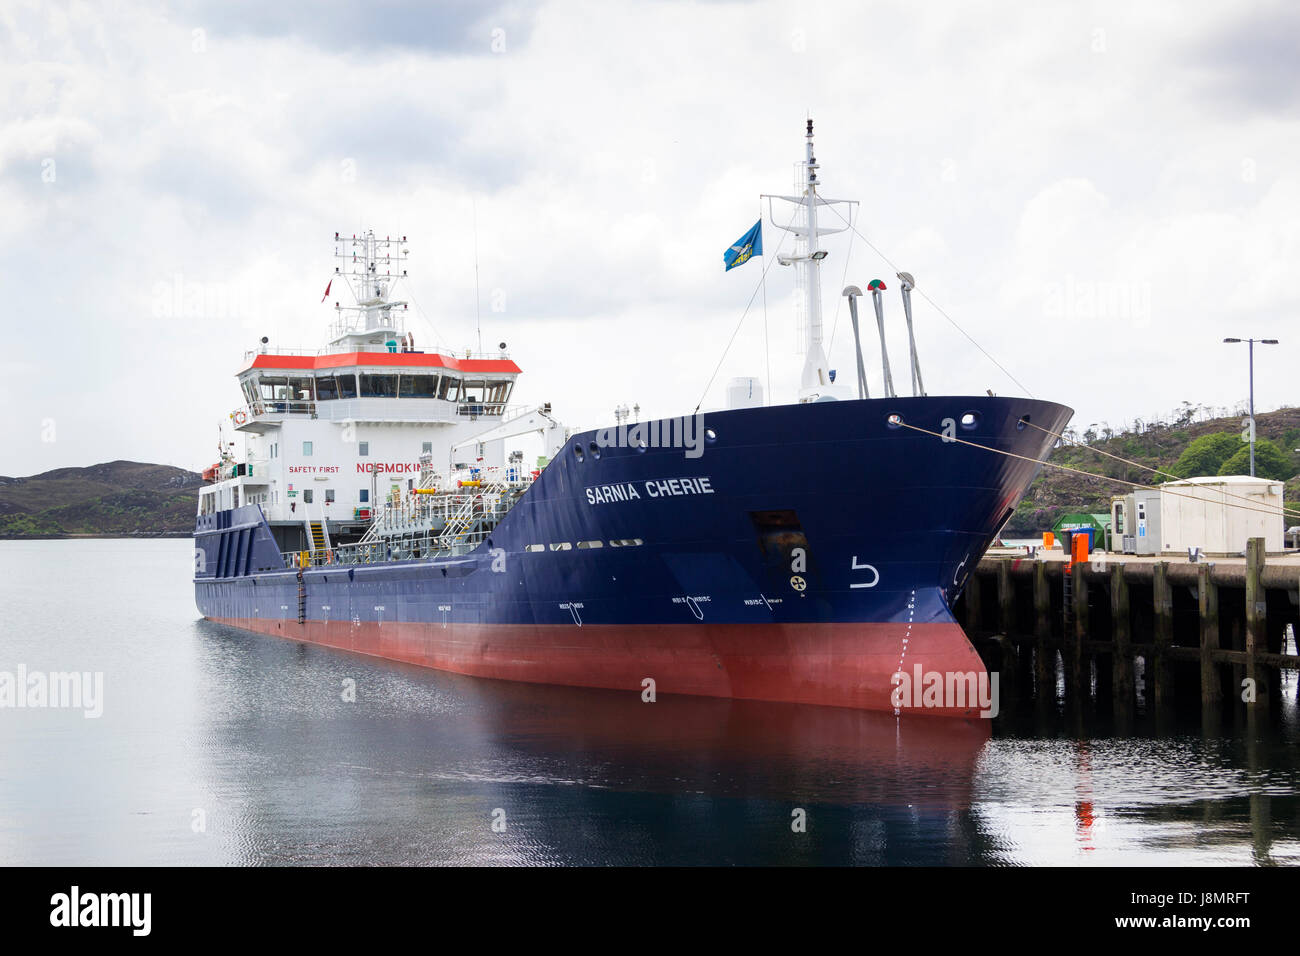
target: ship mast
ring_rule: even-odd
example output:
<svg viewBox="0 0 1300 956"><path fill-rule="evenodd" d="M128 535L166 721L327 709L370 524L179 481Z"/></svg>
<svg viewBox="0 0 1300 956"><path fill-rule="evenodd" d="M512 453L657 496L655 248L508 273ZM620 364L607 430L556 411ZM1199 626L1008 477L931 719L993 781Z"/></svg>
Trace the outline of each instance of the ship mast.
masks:
<svg viewBox="0 0 1300 956"><path fill-rule="evenodd" d="M335 304L337 319L331 331L332 345L349 344L346 340L380 331L390 332L400 338L405 331L401 313L408 304L404 301L394 301L389 298L396 283L407 276L406 264L409 253L405 236L395 239L389 235L380 240L371 229L361 236L353 234L350 239L336 232L334 256L341 264L336 266L334 277L345 279L356 303L352 305Z"/></svg>
<svg viewBox="0 0 1300 956"><path fill-rule="evenodd" d="M805 160L801 163L800 194L795 196L763 195L769 202L769 217L773 225L795 235L795 255L778 257L779 264L796 267L797 287L803 291L803 303L805 360L800 382L799 401L806 402L833 397L848 397L839 393L847 391L832 383L823 341L820 268L828 253L819 243L819 237L845 231L849 227L823 228L818 221L819 207L837 204L855 205L855 201L822 198L818 193L819 182L814 147L813 120L806 121L805 146ZM786 224L780 223L770 209L773 198L801 206Z"/></svg>

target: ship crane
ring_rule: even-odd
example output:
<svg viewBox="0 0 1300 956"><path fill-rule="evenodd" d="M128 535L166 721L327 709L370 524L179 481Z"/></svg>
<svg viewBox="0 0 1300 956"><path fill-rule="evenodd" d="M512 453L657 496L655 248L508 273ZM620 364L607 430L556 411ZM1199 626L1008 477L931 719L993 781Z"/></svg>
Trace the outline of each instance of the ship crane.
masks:
<svg viewBox="0 0 1300 956"><path fill-rule="evenodd" d="M521 409L515 416L507 418L493 426L468 438L451 445L449 449L449 459L458 449L488 441L501 440L536 433L542 436L546 456L553 457L562 449L568 437L567 429L550 414L550 405L548 403L537 407Z"/></svg>

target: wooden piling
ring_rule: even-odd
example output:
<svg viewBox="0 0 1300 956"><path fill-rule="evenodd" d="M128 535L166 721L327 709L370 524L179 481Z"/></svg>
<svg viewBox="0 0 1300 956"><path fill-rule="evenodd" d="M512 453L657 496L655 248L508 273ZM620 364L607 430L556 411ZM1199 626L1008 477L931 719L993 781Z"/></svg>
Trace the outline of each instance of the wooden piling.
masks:
<svg viewBox="0 0 1300 956"><path fill-rule="evenodd" d="M1070 644L1069 667L1071 684L1075 692L1081 697L1087 696L1090 690L1088 676L1085 667L1086 660L1084 652L1089 631L1088 608L1088 583L1086 575L1087 563L1074 563L1072 569L1072 584L1074 631L1073 640Z"/></svg>
<svg viewBox="0 0 1300 956"><path fill-rule="evenodd" d="M1010 559L1002 559L998 564L998 602L999 630L1004 635L1009 635L1017 632L1015 624L1014 590L1011 578L1011 567L1012 563Z"/></svg>
<svg viewBox="0 0 1300 956"><path fill-rule="evenodd" d="M1017 696L1017 683L1018 657L1016 645L1010 636L1005 632L994 637L999 646L1000 654L1001 670L999 688L999 694L1002 710L1009 713L1014 710Z"/></svg>
<svg viewBox="0 0 1300 956"><path fill-rule="evenodd" d="M1246 581L1245 588L1246 622L1245 647L1246 656L1245 675L1254 685L1254 706L1266 703L1267 689L1264 676L1256 666L1256 653L1267 650L1265 593L1261 586L1261 575L1265 562L1265 539L1260 536L1248 539L1246 553Z"/></svg>
<svg viewBox="0 0 1300 956"><path fill-rule="evenodd" d="M1173 642L1173 594L1168 578L1169 562L1160 560L1153 569L1154 641L1154 651L1150 677L1154 685L1154 702L1157 710L1171 704L1173 687L1170 678L1168 651Z"/></svg>
<svg viewBox="0 0 1300 956"><path fill-rule="evenodd" d="M1131 649L1131 625L1129 595L1123 564L1117 563L1111 567L1111 598L1113 641L1112 667L1114 703L1116 709L1129 708L1134 702L1134 665Z"/></svg>
<svg viewBox="0 0 1300 956"><path fill-rule="evenodd" d="M964 592L966 608L966 631L970 634L974 634L981 630L981 589L980 585L981 579L979 574L973 572L968 580Z"/></svg>
<svg viewBox="0 0 1300 956"><path fill-rule="evenodd" d="M1197 568L1200 627L1201 698L1204 708L1216 707L1221 703L1222 692L1214 655L1220 648L1218 586L1213 582L1210 564L1200 564Z"/></svg>
<svg viewBox="0 0 1300 956"><path fill-rule="evenodd" d="M1038 561L1034 573L1035 645L1035 677L1040 690L1040 697L1045 696L1043 692L1054 685L1055 670L1054 653L1049 651L1046 645L1051 635L1051 597L1048 583L1046 562Z"/></svg>

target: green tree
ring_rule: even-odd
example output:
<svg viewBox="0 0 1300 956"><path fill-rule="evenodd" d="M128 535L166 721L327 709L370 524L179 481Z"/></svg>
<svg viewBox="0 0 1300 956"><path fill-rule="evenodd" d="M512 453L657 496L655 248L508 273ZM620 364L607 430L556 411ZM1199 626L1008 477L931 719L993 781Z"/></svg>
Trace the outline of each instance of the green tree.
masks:
<svg viewBox="0 0 1300 956"><path fill-rule="evenodd" d="M1241 449L1248 449L1242 442L1238 433L1228 432L1218 432L1201 436L1190 443L1171 469L1172 473L1184 478L1222 474L1220 468Z"/></svg>
<svg viewBox="0 0 1300 956"><path fill-rule="evenodd" d="M1266 438L1258 438L1255 447L1256 476L1264 478L1285 481L1293 476L1294 470L1289 457L1273 442ZM1219 467L1218 475L1249 475L1250 454L1248 445L1243 443L1241 447Z"/></svg>

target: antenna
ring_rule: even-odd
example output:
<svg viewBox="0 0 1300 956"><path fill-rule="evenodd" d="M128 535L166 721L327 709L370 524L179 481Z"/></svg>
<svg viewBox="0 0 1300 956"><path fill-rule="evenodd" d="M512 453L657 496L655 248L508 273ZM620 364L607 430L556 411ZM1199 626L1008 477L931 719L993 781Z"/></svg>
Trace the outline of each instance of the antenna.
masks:
<svg viewBox="0 0 1300 956"><path fill-rule="evenodd" d="M476 200L471 195L474 245L476 326L478 352L482 354L481 315L481 298L479 282L479 264L476 207Z"/></svg>
<svg viewBox="0 0 1300 956"><path fill-rule="evenodd" d="M396 285L407 277L406 263L409 253L406 236L378 238L372 229L360 235L354 234L349 238L336 232L334 257L338 260L334 275L346 281L355 301L354 305L335 304L337 318L331 331L331 338L336 342L346 336L381 331L390 331L399 338L405 330L401 312L408 304L404 301L394 301L389 298Z"/></svg>

